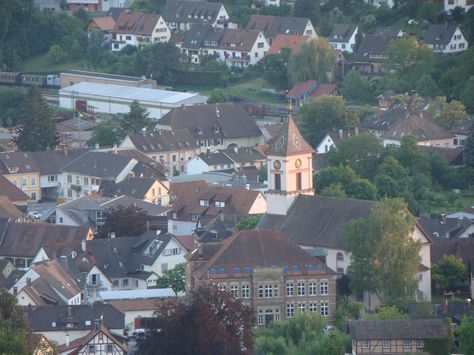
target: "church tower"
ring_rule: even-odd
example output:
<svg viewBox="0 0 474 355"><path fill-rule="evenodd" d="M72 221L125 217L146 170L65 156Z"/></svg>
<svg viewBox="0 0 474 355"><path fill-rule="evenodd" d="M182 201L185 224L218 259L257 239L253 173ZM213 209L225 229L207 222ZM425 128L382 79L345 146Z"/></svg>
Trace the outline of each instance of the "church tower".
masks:
<svg viewBox="0 0 474 355"><path fill-rule="evenodd" d="M266 151L268 190L266 193L267 205L267 213L272 214L285 215L295 199L299 194L314 195L312 172L312 159L313 149L306 141L303 137L291 116L291 104L290 102L288 117L281 129L278 135Z"/></svg>

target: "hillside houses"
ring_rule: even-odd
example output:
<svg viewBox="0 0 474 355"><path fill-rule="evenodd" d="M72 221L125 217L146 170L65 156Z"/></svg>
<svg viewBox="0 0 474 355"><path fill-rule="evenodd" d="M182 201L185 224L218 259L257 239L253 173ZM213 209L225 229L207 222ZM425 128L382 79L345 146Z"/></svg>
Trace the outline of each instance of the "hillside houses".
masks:
<svg viewBox="0 0 474 355"><path fill-rule="evenodd" d="M277 35L281 34L286 35L305 35L314 39L318 37L318 36L314 27L310 20L306 18L283 16L253 15L252 14L246 28L249 29L262 31L271 46L272 45Z"/></svg>
<svg viewBox="0 0 474 355"><path fill-rule="evenodd" d="M424 36L423 41L427 46L435 52L439 52L444 54L461 52L468 49L468 43L460 29L458 25L440 25L430 24Z"/></svg>

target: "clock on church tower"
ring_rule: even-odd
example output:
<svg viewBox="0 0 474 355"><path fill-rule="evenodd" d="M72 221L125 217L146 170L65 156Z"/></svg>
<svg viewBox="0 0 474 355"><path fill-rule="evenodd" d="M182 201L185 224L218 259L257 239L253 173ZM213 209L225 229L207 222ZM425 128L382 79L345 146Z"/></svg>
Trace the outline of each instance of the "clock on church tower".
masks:
<svg viewBox="0 0 474 355"><path fill-rule="evenodd" d="M288 118L282 127L277 139L271 144L266 152L267 160L268 192L266 192L267 204L267 213L272 214L285 214L295 199L300 194L314 195L314 191L312 181L312 159L313 149L306 141L301 134L290 114Z"/></svg>

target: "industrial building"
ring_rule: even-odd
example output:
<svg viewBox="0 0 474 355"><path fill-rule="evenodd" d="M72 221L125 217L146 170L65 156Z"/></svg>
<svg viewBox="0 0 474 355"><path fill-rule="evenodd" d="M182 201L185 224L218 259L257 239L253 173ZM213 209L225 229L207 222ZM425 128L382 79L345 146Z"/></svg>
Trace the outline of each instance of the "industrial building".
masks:
<svg viewBox="0 0 474 355"><path fill-rule="evenodd" d="M60 87L63 88L83 82L90 82L102 84L107 84L136 87L155 89L157 88L157 84L156 80L146 78L105 73L87 71L77 70L69 70L60 74Z"/></svg>
<svg viewBox="0 0 474 355"><path fill-rule="evenodd" d="M151 118L159 119L174 108L179 107L206 103L207 97L194 93L152 89L86 82L82 82L77 84L61 89L59 93L60 97L60 107L68 109L77 109L84 112L114 114L125 113L129 112L129 105L135 100L148 109L149 114Z"/></svg>

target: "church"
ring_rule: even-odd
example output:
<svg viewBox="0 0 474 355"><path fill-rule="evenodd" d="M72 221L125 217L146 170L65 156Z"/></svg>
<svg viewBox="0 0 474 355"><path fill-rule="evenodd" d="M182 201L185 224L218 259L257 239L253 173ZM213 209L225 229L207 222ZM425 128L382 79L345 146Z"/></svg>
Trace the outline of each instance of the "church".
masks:
<svg viewBox="0 0 474 355"><path fill-rule="evenodd" d="M313 184L312 161L313 149L303 137L293 119L290 113L278 136L270 145L266 153L268 184L268 189L266 193L267 205L267 212L258 225L257 229L275 229L305 249L312 255L322 260L340 276L345 274L350 263L350 255L344 249L344 242L342 236L342 231L345 224L354 219L360 218L367 219L370 215L371 209L376 205L376 201L356 200L358 199L317 196ZM421 241L420 257L421 263L417 275L419 292L418 300L431 301L430 247L431 239L417 222L411 238Z"/></svg>

